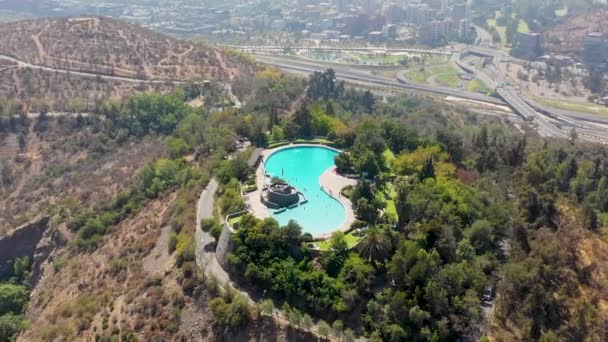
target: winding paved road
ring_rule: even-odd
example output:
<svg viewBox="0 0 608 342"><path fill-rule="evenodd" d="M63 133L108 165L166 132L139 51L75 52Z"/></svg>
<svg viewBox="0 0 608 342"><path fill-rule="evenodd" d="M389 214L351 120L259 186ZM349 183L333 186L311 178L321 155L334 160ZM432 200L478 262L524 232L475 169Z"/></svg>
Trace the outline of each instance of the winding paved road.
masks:
<svg viewBox="0 0 608 342"><path fill-rule="evenodd" d="M42 65L32 64L15 58L10 56L0 54L0 59L10 61L16 63L18 67L36 69L45 71L69 74L78 76L100 78L108 80L119 81L123 82L144 83L161 84L165 83L178 84L182 84L187 83L183 81L164 79L144 79L121 76L115 76L93 72L79 71L68 69L50 67Z"/></svg>
<svg viewBox="0 0 608 342"><path fill-rule="evenodd" d="M230 278L226 271L222 268L217 260L215 253L215 238L209 233L201 231L201 219L213 218L214 197L218 187L218 181L213 177L205 189L202 191L197 203L196 222L195 234L196 244L196 261L206 274L215 277L222 287L226 285L231 285ZM244 291L243 294L250 298Z"/></svg>

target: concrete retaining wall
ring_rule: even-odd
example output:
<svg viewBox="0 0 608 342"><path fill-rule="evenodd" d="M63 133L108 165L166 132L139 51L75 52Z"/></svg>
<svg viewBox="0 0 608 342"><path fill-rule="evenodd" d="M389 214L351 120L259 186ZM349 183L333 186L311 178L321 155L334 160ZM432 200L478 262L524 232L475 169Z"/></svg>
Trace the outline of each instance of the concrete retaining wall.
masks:
<svg viewBox="0 0 608 342"><path fill-rule="evenodd" d="M227 218L224 222L222 231L217 243L216 250L216 257L219 263L226 271L229 267L227 260L227 254L231 252L233 247L232 237L233 232L229 224Z"/></svg>

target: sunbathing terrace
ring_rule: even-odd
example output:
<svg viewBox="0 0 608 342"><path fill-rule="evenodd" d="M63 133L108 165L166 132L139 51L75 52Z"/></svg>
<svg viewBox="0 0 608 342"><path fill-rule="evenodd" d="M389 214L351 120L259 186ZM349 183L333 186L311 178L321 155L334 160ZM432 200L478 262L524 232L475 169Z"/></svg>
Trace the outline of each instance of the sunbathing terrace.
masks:
<svg viewBox="0 0 608 342"><path fill-rule="evenodd" d="M250 164L256 168L256 176L257 190L244 195L248 206L257 218L276 217L283 225L291 218L295 219L303 228L304 232L310 232L315 239L324 239L329 237L334 230L347 231L355 220L355 216L349 199L341 196L341 189L348 185L355 185L356 181L337 174L333 161L333 155L340 150L324 146L309 144L294 144L267 150L258 149L251 155ZM307 199L306 203L299 204L299 208L288 209L283 212L275 213L276 209L268 208L261 200L262 193L269 184L271 178L267 176L265 166L270 158L278 152L297 153L303 149L322 149L333 151L332 155L324 156L322 162L317 159L308 163L299 157L306 154L288 156L283 153L282 157L286 157L295 163L290 167L299 167L298 172L305 172L306 174L288 176L283 174L285 170L281 167L281 174L273 174L273 176L292 178L294 185L305 184L303 188L298 190L306 194ZM324 211L329 208L313 206L326 206L328 200L335 201L337 210L344 210L343 214ZM310 178L306 183L301 178L313 175L305 170L301 170L305 167L320 175L314 181L314 188L312 188ZM315 224L305 224L316 220L321 220L322 224L329 223L330 227L310 226ZM327 214L336 216L340 215L338 219L326 216ZM289 169L290 165L285 165L285 169ZM323 169L314 169L317 165ZM331 158L331 162L327 162L327 158ZM318 151L323 155L325 151ZM293 169L286 172L292 173ZM328 196L323 198L317 196Z"/></svg>

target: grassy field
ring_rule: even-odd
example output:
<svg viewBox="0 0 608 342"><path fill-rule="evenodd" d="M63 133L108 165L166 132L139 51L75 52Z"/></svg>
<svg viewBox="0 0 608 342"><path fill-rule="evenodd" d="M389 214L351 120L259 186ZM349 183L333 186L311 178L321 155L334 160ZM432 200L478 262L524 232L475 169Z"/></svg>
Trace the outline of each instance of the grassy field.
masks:
<svg viewBox="0 0 608 342"><path fill-rule="evenodd" d="M522 19L521 18L518 24L518 32L524 33L528 33L530 31L528 26L527 22Z"/></svg>
<svg viewBox="0 0 608 342"><path fill-rule="evenodd" d="M239 216L235 217L229 218L228 222L230 226L234 226L235 223L240 222L242 216Z"/></svg>
<svg viewBox="0 0 608 342"><path fill-rule="evenodd" d="M501 43L502 44L506 44L506 27L502 26L497 26L496 19L488 19L487 22L488 26L496 28L497 31L500 37Z"/></svg>
<svg viewBox="0 0 608 342"><path fill-rule="evenodd" d="M405 73L405 77L413 82L422 83L426 81L427 75L425 71L425 69L418 69L416 70L412 70L408 71Z"/></svg>
<svg viewBox="0 0 608 342"><path fill-rule="evenodd" d="M395 221L398 220L398 216L397 211L395 200L397 196L397 193L393 185L388 185L388 188L383 191L376 193L377 197L381 200L386 202L386 206L385 210L386 214L393 218Z"/></svg>
<svg viewBox="0 0 608 342"><path fill-rule="evenodd" d="M501 44L504 45L507 43L506 30L506 26L499 26L496 19L490 18L492 19L487 19L488 26L493 27L497 30L501 40ZM525 33L529 33L529 27L526 21L521 18L518 23L518 32ZM496 13L496 18L498 18L503 15L499 10Z"/></svg>
<svg viewBox="0 0 608 342"><path fill-rule="evenodd" d="M360 241L362 237L361 237L354 235L354 232L351 232L345 235L345 237L346 243L347 241L348 248L352 248ZM330 243L331 245L330 239L322 241L321 241L317 243L320 250L325 251L329 251L330 249Z"/></svg>
<svg viewBox="0 0 608 342"><path fill-rule="evenodd" d="M436 77L435 81L440 84L446 86L454 88L459 86L460 82L460 78L455 74L446 74Z"/></svg>
<svg viewBox="0 0 608 342"><path fill-rule="evenodd" d="M573 102L561 100L548 99L544 98L534 97L534 100L539 102L544 105L558 109L569 110L587 113L608 116L608 107L600 105L589 103L583 103Z"/></svg>
<svg viewBox="0 0 608 342"><path fill-rule="evenodd" d="M491 91L490 90L483 82L477 79L474 79L468 83L467 86L467 90L473 92L481 93L486 94Z"/></svg>
<svg viewBox="0 0 608 342"><path fill-rule="evenodd" d="M402 55L376 54L353 53L352 55L361 61L364 62L375 64L396 65L400 63L406 56Z"/></svg>
<svg viewBox="0 0 608 342"><path fill-rule="evenodd" d="M427 79L435 75L446 74L454 74L452 75L444 75L447 76L451 76L455 77L456 81L455 86L458 86L459 79L457 75L457 70L447 63L439 64L424 68L410 70L405 73L405 77L414 82L422 83L427 81ZM455 80L448 77L443 79L443 81L448 83L445 85L453 84ZM441 76L437 78L437 81L441 83L442 81L438 80L443 77Z"/></svg>
<svg viewBox="0 0 608 342"><path fill-rule="evenodd" d="M433 75L442 74L457 73L457 71L455 68L448 64L441 64L433 66L429 68L428 68L432 76Z"/></svg>

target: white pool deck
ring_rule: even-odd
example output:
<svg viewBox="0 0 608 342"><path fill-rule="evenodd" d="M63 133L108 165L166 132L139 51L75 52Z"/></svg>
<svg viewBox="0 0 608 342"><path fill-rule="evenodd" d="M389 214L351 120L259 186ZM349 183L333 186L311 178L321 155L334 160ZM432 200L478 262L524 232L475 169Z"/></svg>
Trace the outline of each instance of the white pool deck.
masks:
<svg viewBox="0 0 608 342"><path fill-rule="evenodd" d="M343 206L345 210L345 219L342 224L333 231L321 234L312 235L316 239L324 239L329 238L334 231L341 231L345 232L349 230L351 225L355 220L355 215L350 200L342 196L340 192L342 188L348 185L356 185L356 180L348 178L338 174L335 167L330 167L319 177L319 182L325 191L339 201ZM260 197L265 180L264 169L264 163L270 155L280 150L296 147L320 147L332 149L338 151L338 150L324 145L312 144L291 144L272 149L264 150L262 154L262 160L256 171L256 182L258 189L255 191L245 195L245 199L255 217L262 219L272 216L270 210L261 202Z"/></svg>

